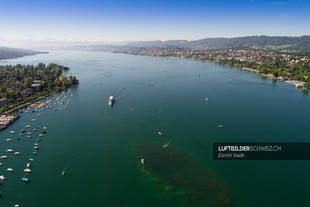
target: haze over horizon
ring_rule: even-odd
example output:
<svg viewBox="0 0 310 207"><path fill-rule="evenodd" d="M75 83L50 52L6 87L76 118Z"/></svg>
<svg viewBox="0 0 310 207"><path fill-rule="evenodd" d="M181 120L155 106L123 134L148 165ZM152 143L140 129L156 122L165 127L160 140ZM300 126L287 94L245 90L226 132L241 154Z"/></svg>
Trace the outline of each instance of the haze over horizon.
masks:
<svg viewBox="0 0 310 207"><path fill-rule="evenodd" d="M18 46L30 42L89 42L109 42L163 40L193 40L211 37L233 37L258 35L281 36L301 36L310 34L310 28L305 26L310 18L310 2L303 0L272 1L242 0L233 1L224 0L215 2L207 0L180 1L172 0L145 1L139 0L128 1L124 0L114 1L106 1L92 0L88 1L76 0L63 1L57 0L53 1L49 0L45 1L33 0L29 1L7 0L0 0L0 26L2 30L0 36L0 46Z"/></svg>

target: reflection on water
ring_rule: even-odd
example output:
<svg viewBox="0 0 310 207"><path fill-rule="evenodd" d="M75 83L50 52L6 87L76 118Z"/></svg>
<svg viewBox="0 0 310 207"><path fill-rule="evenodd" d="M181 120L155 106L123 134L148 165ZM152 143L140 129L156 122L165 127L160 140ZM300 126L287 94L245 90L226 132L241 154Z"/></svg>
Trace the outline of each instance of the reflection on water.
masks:
<svg viewBox="0 0 310 207"><path fill-rule="evenodd" d="M139 164L139 167L142 173L149 177L152 182L155 182L160 185L164 193L190 204L197 202L201 203L202 202L207 204L210 206L231 206L232 202L232 195L229 187L222 178L215 173L209 170L192 157L185 152L172 146L164 148L159 144L148 140L143 140L136 143L139 155L138 156L139 160L143 158L144 160L144 164Z"/></svg>

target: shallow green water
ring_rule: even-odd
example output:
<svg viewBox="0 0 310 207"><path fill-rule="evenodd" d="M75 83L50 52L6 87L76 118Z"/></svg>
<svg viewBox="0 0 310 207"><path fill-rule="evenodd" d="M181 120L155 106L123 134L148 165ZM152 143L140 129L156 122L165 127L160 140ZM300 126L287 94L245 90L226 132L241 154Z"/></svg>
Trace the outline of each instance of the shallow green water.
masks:
<svg viewBox="0 0 310 207"><path fill-rule="evenodd" d="M32 125L40 127L45 123L48 127L48 133L40 144L40 149L32 166L31 183L27 184L21 183L20 179L24 174L23 169L33 150L32 148L35 138L16 140L18 133L13 136L8 134L11 129L18 132L34 117L35 113L24 113L16 123L0 134L0 154L5 154L6 149L11 148L22 153L18 156L9 156L7 160L1 160L0 173L8 177L5 183L0 189L3 195L0 199L0 206L12 206L16 203L26 207L83 206L135 207L182 206L209 206L200 200L187 202L163 192L162 186L143 173L139 166L139 153L135 144L143 139L162 144L169 142L171 146L191 156L195 162L216 174L228 185L231 190L233 201L230 206L245 206L262 207L308 205L310 161L212 161L212 142L220 141L309 141L309 109L310 97L290 85L275 83L257 76L253 73L207 63L171 58L146 57L97 52L67 51L51 51L50 53L0 62L0 64L35 64L39 62L53 62L69 66L73 74L78 76L81 85L71 91L69 108L64 111L47 110L41 113L41 117ZM107 107L107 97L114 94L118 102L112 108ZM13 173L5 172L8 167L15 168ZM157 136L156 131L163 131L164 136ZM67 172L66 176L59 175L64 168ZM216 127L219 122L225 126L221 129ZM6 137L12 137L14 141L6 142ZM205 97L209 97L209 103L204 102Z"/></svg>

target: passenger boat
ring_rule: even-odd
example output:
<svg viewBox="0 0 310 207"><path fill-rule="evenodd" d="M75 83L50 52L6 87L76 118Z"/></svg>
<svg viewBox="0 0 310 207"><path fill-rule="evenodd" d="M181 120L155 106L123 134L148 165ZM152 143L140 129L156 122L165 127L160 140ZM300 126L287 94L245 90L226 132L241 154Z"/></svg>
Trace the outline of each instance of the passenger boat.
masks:
<svg viewBox="0 0 310 207"><path fill-rule="evenodd" d="M108 100L108 104L109 106L113 106L114 102L114 97L112 96L110 96Z"/></svg>

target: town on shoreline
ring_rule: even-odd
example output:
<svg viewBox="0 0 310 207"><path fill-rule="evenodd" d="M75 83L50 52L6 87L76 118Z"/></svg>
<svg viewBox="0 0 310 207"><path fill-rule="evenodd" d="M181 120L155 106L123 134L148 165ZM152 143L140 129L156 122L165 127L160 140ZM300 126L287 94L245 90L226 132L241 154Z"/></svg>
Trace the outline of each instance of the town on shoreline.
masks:
<svg viewBox="0 0 310 207"><path fill-rule="evenodd" d="M308 90L310 87L310 56L304 55L287 50L279 51L274 51L265 49L251 48L229 49L221 49L199 50L179 48L151 47L125 47L123 48L115 48L109 51L116 53L149 56L169 57L186 58L201 61L207 61L219 64L231 66L241 69L256 72L258 75L270 78L274 80L284 81L293 84L297 88Z"/></svg>

